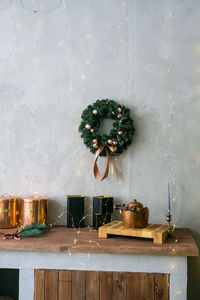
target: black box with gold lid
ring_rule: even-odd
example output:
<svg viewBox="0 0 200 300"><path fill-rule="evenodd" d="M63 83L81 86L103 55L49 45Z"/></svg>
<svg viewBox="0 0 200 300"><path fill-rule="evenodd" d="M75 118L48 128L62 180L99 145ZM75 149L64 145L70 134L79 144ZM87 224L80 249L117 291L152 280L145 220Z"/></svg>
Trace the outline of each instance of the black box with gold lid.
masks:
<svg viewBox="0 0 200 300"><path fill-rule="evenodd" d="M93 199L93 213L96 214L109 214L113 213L113 197L109 196L94 196Z"/></svg>
<svg viewBox="0 0 200 300"><path fill-rule="evenodd" d="M85 196L83 195L67 195L67 223L66 227L70 228L75 227L75 228L84 227L84 218L83 220L84 213L84 202Z"/></svg>

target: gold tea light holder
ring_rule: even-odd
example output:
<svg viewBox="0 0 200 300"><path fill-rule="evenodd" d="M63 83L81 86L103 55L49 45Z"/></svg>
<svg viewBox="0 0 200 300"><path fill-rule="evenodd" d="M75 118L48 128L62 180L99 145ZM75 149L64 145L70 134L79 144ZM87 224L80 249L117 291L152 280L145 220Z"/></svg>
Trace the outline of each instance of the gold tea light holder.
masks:
<svg viewBox="0 0 200 300"><path fill-rule="evenodd" d="M42 197L36 194L30 197L28 197L22 198L21 202L20 217L20 225L22 226L34 223L38 223L47 225L48 223L48 198L46 197Z"/></svg>

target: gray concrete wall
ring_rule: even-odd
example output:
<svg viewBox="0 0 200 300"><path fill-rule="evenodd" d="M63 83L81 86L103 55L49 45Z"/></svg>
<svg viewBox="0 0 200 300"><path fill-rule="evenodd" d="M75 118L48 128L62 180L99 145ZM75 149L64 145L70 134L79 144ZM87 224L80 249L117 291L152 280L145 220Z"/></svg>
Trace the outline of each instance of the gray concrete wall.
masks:
<svg viewBox="0 0 200 300"><path fill-rule="evenodd" d="M200 83L200 0L100 0L65 0L58 9L52 12L32 13L23 9L19 0L15 0L6 10L0 10L0 191L1 195L6 192L23 196L37 192L50 198L50 223L65 223L65 194L84 194L88 196L86 213L91 214L91 200L93 195L102 194L112 194L116 201L121 200L128 202L136 198L150 208L150 222L165 222L167 199L167 183L170 182L172 197L173 223L182 227L191 227L197 239L200 234L199 202L200 146L199 105ZM129 107L135 122L137 132L133 143L124 154L114 160L118 176L114 181L110 178L101 183L95 183L92 172L94 157L83 144L77 129L79 125L81 112L89 104L100 98L111 98ZM189 260L189 277L194 284L190 290L200 294L198 283L200 264L199 259ZM23 1L29 9L32 2ZM51 1L44 2L48 9ZM0 3L10 2L4 0ZM103 158L100 163L104 164Z"/></svg>

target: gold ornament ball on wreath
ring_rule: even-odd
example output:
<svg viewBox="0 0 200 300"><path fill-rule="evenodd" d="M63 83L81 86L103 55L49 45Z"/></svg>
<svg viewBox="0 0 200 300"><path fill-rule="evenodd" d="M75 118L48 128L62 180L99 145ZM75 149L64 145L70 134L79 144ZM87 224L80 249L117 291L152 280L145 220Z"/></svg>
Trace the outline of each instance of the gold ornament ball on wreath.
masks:
<svg viewBox="0 0 200 300"><path fill-rule="evenodd" d="M94 144L98 144L98 148L104 149L100 152L100 156L106 156L106 145L112 145L117 146L117 150L113 152L108 146L107 150L111 156L114 156L123 153L131 143L133 137L135 133L134 123L129 114L130 110L123 105L121 105L113 100L105 99L101 99L103 100L98 100L92 104L87 106L82 113L81 119L81 123L79 127L79 130L86 146L89 148L92 153L96 153L97 149L93 147ZM113 127L109 134L103 134L101 135L97 132L101 125L101 120L106 118L113 119ZM120 128L123 127L123 130Z"/></svg>

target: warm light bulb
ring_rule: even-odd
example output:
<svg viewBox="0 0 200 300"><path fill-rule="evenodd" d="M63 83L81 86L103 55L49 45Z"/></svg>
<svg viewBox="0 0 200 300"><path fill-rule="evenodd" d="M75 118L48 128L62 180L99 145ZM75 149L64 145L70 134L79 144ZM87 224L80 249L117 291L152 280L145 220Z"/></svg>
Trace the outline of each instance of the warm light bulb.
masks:
<svg viewBox="0 0 200 300"><path fill-rule="evenodd" d="M85 74L81 74L81 79L84 80L86 79L86 75Z"/></svg>
<svg viewBox="0 0 200 300"><path fill-rule="evenodd" d="M173 264L171 266L172 271L173 270L174 270L176 266Z"/></svg>
<svg viewBox="0 0 200 300"><path fill-rule="evenodd" d="M69 91L73 91L74 90L73 86L69 86L68 89Z"/></svg>

